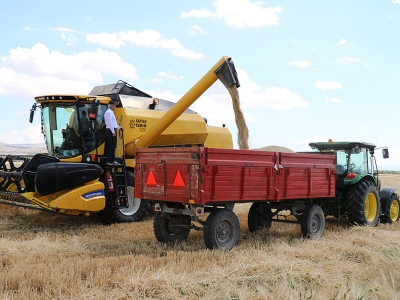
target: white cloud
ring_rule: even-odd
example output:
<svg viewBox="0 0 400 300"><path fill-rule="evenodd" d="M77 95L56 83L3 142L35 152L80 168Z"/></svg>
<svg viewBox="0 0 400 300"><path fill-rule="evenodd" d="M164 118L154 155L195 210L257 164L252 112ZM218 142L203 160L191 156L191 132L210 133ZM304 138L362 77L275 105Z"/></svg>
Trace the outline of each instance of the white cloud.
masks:
<svg viewBox="0 0 400 300"><path fill-rule="evenodd" d="M29 27L24 27L23 29L27 31L41 31L43 30L35 28Z"/></svg>
<svg viewBox="0 0 400 300"><path fill-rule="evenodd" d="M354 57L344 57L344 58L337 60L334 61L342 64L345 65L357 65L367 69L370 67L369 63L365 62L362 63L361 59Z"/></svg>
<svg viewBox="0 0 400 300"><path fill-rule="evenodd" d="M89 42L116 49L120 48L127 45L133 45L147 47L168 49L173 55L190 59L195 59L195 60L204 58L203 54L190 49L185 48L177 39L165 39L158 31L146 29L141 32L137 32L134 30L130 30L126 32L121 31L117 33L107 33L103 32L99 34L87 34L85 39Z"/></svg>
<svg viewBox="0 0 400 300"><path fill-rule="evenodd" d="M307 68L310 64L311 63L307 60L302 60L298 61L292 61L287 63L291 66L295 66L299 68Z"/></svg>
<svg viewBox="0 0 400 300"><path fill-rule="evenodd" d="M295 42L295 41L292 37L291 42L293 45Z"/></svg>
<svg viewBox="0 0 400 300"><path fill-rule="evenodd" d="M106 46L111 48L118 49L126 45L119 35L115 33L110 34L108 33L103 32L99 34L87 34L86 37L86 41L98 44L102 46Z"/></svg>
<svg viewBox="0 0 400 300"><path fill-rule="evenodd" d="M197 25L194 25L190 28L192 29L187 32L191 35L196 35L198 33L202 34L206 34L206 31L201 28L201 27Z"/></svg>
<svg viewBox="0 0 400 300"><path fill-rule="evenodd" d="M276 110L288 110L307 106L309 104L303 100L295 93L285 88L281 89L276 87L268 87L263 90L249 78L246 71L236 66L241 86L238 90L240 99L241 107L248 121L254 120L254 117L246 110L255 108L262 109L266 107ZM227 90L220 81L214 83L202 97L192 104L190 108L208 119L208 124L221 126L221 124L235 124L231 98ZM179 100L183 95L174 94L170 91L152 91L146 90L146 92L158 98L170 100L175 102Z"/></svg>
<svg viewBox="0 0 400 300"><path fill-rule="evenodd" d="M337 62L338 62L342 64L347 65L357 64L361 62L361 59L354 57L344 57L344 58L337 60L334 61Z"/></svg>
<svg viewBox="0 0 400 300"><path fill-rule="evenodd" d="M392 3L396 4L400 4L400 0L392 0Z"/></svg>
<svg viewBox="0 0 400 300"><path fill-rule="evenodd" d="M56 51L51 51L44 45L39 43L30 48L23 48L11 49L8 56L1 57L0 64L0 94L7 94L14 97L29 97L30 100L32 96L54 93L75 93L86 94L90 92L92 88L92 84L98 84L103 82L103 73L118 76L122 78L137 79L136 68L122 60L120 56L115 53L98 49L94 52L84 52L71 55L66 55Z"/></svg>
<svg viewBox="0 0 400 300"><path fill-rule="evenodd" d="M339 46L347 44L347 41L344 39L342 39L335 45Z"/></svg>
<svg viewBox="0 0 400 300"><path fill-rule="evenodd" d="M204 9L196 10L198 9L194 9L188 12L182 12L181 14L181 18L195 17L198 18L221 18L215 12L211 12L203 8Z"/></svg>
<svg viewBox="0 0 400 300"><path fill-rule="evenodd" d="M331 81L317 81L315 85L315 87L321 89L325 90L338 89L342 89L342 85L338 83Z"/></svg>
<svg viewBox="0 0 400 300"><path fill-rule="evenodd" d="M264 107L270 108L276 110L286 110L308 106L308 103L303 100L295 93L285 88L269 87L262 89L249 78L246 71L238 67L236 67L241 86L238 90L239 92L241 106L246 114L246 109L250 109L254 108L261 109ZM215 124L230 123L234 123L233 115L232 100L226 88L219 82L210 88L209 93L193 104L191 108L201 114L208 118L210 125Z"/></svg>
<svg viewBox="0 0 400 300"><path fill-rule="evenodd" d="M84 32L77 31L69 28L60 27L57 27L53 29L55 30L65 32L74 33L83 34Z"/></svg>
<svg viewBox="0 0 400 300"><path fill-rule="evenodd" d="M279 20L277 14L284 10L280 7L270 8L263 8L262 6L263 2L250 2L250 0L238 0L234 1L228 0L218 0L213 3L215 7L215 11L210 11L203 8L200 10L194 9L188 12L182 12L181 15L182 18L194 17L199 18L214 18L223 19L228 26L239 28L256 28L268 26L277 25Z"/></svg>
<svg viewBox="0 0 400 300"><path fill-rule="evenodd" d="M36 144L37 143L44 144L44 139L43 135L41 131L41 125L30 125L30 126L23 130L23 131L16 130L12 130L5 132L1 132L0 130L0 141L4 143L11 144L28 144L32 143ZM42 149L41 148L38 152L42 151Z"/></svg>
<svg viewBox="0 0 400 300"><path fill-rule="evenodd" d="M327 100L335 103L341 103L342 101L340 99L336 98L329 98L328 96Z"/></svg>
<svg viewBox="0 0 400 300"><path fill-rule="evenodd" d="M70 34L66 35L63 33L61 35L62 39L68 42L68 45L71 45L75 43L78 39L74 34Z"/></svg>
<svg viewBox="0 0 400 300"><path fill-rule="evenodd" d="M163 71L159 72L158 71L158 75L171 79L174 81L180 80L184 79L184 76L178 76L174 73L170 71L165 72Z"/></svg>

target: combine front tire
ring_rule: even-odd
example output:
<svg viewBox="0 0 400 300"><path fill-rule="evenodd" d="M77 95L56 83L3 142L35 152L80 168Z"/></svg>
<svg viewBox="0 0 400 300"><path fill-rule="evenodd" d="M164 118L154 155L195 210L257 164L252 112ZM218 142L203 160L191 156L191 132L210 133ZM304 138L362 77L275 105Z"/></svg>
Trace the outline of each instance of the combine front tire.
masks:
<svg viewBox="0 0 400 300"><path fill-rule="evenodd" d="M376 226L378 222L379 218L380 204L379 198L377 190L375 186L372 182L368 181L360 181L348 194L346 207L350 225L361 225Z"/></svg>
<svg viewBox="0 0 400 300"><path fill-rule="evenodd" d="M134 188L133 184L134 180L134 176L132 172L127 172L127 181L128 183L127 190L128 208L123 208L115 209L113 213L114 218L117 223L125 223L142 221L145 216L147 215L147 211L150 205L148 200L143 199L134 197Z"/></svg>
<svg viewBox="0 0 400 300"><path fill-rule="evenodd" d="M399 196L395 193L393 193L388 201L388 203L382 203L382 206L386 208L386 209L380 219L382 223L391 223L395 222L399 220L400 210L400 203Z"/></svg>
<svg viewBox="0 0 400 300"><path fill-rule="evenodd" d="M223 208L215 210L208 216L204 228L204 241L208 249L215 249L230 250L238 243L240 234L240 225L237 216L231 210Z"/></svg>
<svg viewBox="0 0 400 300"><path fill-rule="evenodd" d="M177 215L171 214L173 215L163 216L158 211L155 215L153 226L154 233L157 241L165 243L170 243L182 241L188 237L190 230L191 219L190 216Z"/></svg>
<svg viewBox="0 0 400 300"><path fill-rule="evenodd" d="M248 227L250 232L254 232L260 230L264 228L269 228L271 227L272 219L272 212L270 206L266 203L254 202L251 206L248 215Z"/></svg>
<svg viewBox="0 0 400 300"><path fill-rule="evenodd" d="M309 204L304 210L300 220L301 224L301 229L303 236L308 238L315 239L322 237L324 231L325 223L325 219L324 214L320 206L316 204Z"/></svg>

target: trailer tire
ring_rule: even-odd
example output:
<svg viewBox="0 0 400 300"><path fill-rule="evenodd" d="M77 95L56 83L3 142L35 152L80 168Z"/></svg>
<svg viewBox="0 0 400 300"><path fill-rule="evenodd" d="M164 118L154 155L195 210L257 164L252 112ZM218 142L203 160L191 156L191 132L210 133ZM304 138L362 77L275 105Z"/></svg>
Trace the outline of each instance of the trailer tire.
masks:
<svg viewBox="0 0 400 300"><path fill-rule="evenodd" d="M400 210L400 203L399 196L395 193L393 193L388 201L388 203L382 203L382 206L386 208L386 210L382 213L385 213L381 216L380 221L383 223L390 223L390 224L399 220Z"/></svg>
<svg viewBox="0 0 400 300"><path fill-rule="evenodd" d="M224 208L212 211L208 217L205 223L204 230L204 241L208 249L212 249L231 250L238 243L240 235L240 226L239 221L237 217L234 212L228 209Z"/></svg>
<svg viewBox="0 0 400 300"><path fill-rule="evenodd" d="M128 207L124 208L114 209L113 214L116 223L124 223L137 222L142 221L147 214L147 212L150 206L149 201L144 199L134 197L134 185L133 187L134 179L134 174L131 172L127 172L127 191Z"/></svg>
<svg viewBox="0 0 400 300"><path fill-rule="evenodd" d="M251 206L249 210L248 217L248 227L250 232L254 232L260 230L264 228L269 228L271 227L272 219L272 213L270 205L266 203L254 202Z"/></svg>
<svg viewBox="0 0 400 300"><path fill-rule="evenodd" d="M190 216L186 216L182 215L172 214L167 217L161 215L161 212L157 212L154 219L153 226L154 234L157 240L157 241L165 243L172 243L182 241L188 237L190 230L191 219ZM176 225L187 225L187 227L183 227L173 226Z"/></svg>
<svg viewBox="0 0 400 300"><path fill-rule="evenodd" d="M360 182L354 187L349 191L346 202L346 207L350 225L360 225L377 226L379 220L380 204L378 192L374 184L369 181L365 180Z"/></svg>
<svg viewBox="0 0 400 300"><path fill-rule="evenodd" d="M323 236L325 225L325 219L324 214L320 206L316 204L309 204L304 210L300 220L303 237L314 239L317 239Z"/></svg>

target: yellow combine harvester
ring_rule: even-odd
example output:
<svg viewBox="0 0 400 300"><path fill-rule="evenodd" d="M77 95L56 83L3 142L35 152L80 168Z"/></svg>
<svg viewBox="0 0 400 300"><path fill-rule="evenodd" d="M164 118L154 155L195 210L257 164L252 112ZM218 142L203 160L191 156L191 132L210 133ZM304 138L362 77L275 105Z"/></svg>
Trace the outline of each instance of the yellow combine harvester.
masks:
<svg viewBox="0 0 400 300"><path fill-rule="evenodd" d="M0 161L0 203L43 209L73 215L88 215L98 212L104 221L128 222L141 221L146 214L150 203L144 199L134 198L134 174L136 149L140 147L194 147L203 146L219 148L233 148L232 136L227 128L208 126L204 118L188 108L219 78L228 87L234 84L239 85L235 69L232 60L225 55L176 103L165 100L156 99L123 81L119 81L115 84L95 87L88 95L78 95L56 94L35 97L36 102L32 107L30 118L31 123L36 109L41 108L41 124L49 155L38 154L31 158L9 155ZM106 131L103 115L110 100L120 101L114 112L118 123L125 130L118 133L116 156L117 165L106 165Z"/></svg>

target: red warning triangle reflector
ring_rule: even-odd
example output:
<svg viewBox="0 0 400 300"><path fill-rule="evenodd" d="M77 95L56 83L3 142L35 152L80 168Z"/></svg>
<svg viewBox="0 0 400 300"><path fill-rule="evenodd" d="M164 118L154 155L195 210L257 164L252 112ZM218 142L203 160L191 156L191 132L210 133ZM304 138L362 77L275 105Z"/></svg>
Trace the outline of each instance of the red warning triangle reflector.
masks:
<svg viewBox="0 0 400 300"><path fill-rule="evenodd" d="M173 182L173 186L180 187L186 186L185 185L180 171L178 170L176 174Z"/></svg>
<svg viewBox="0 0 400 300"><path fill-rule="evenodd" d="M147 186L156 186L157 184L157 182L154 175L153 170L150 170L150 171L147 178L146 183Z"/></svg>

